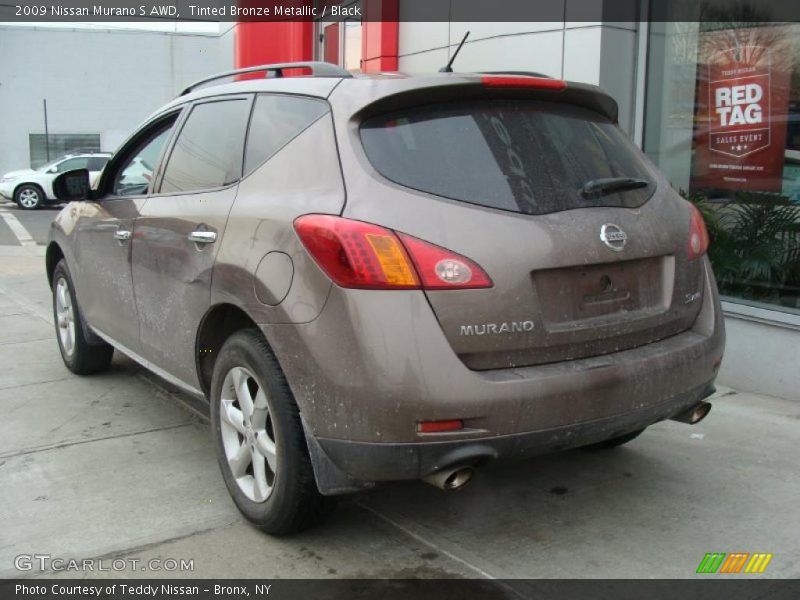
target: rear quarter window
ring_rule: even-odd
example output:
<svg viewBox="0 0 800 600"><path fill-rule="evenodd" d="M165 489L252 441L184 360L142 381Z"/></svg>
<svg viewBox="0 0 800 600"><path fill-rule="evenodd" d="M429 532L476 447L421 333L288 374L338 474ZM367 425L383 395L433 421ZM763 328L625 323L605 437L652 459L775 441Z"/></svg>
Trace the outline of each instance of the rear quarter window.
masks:
<svg viewBox="0 0 800 600"><path fill-rule="evenodd" d="M262 164L323 115L328 113L328 105L326 101L299 96L272 95L264 94L257 97L253 109L245 154L244 173L248 174Z"/></svg>
<svg viewBox="0 0 800 600"><path fill-rule="evenodd" d="M367 119L360 126L361 141L369 161L381 175L400 185L451 199L493 208L527 214L542 214L592 206L637 207L647 201L655 190L655 182L638 151L616 125L593 111L573 106L526 100L463 102L412 108ZM647 183L639 188L588 196L580 193L589 181L619 177L642 179Z"/></svg>

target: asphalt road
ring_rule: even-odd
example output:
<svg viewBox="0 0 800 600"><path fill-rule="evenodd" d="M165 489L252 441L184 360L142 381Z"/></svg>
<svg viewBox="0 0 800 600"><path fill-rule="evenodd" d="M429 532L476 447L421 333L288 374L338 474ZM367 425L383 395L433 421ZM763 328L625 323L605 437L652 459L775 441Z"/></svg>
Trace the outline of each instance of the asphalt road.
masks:
<svg viewBox="0 0 800 600"><path fill-rule="evenodd" d="M30 211L21 209L13 202L0 201L0 245L16 246L23 245L26 239L22 231L26 232L35 243L40 245L46 244L49 228L51 222L63 205L48 205L38 210ZM13 224L15 220L22 226L23 231Z"/></svg>
<svg viewBox="0 0 800 600"><path fill-rule="evenodd" d="M714 408L706 420L693 427L673 422L657 424L624 448L602 452L574 451L481 469L467 488L452 494L415 481L384 485L369 493L344 499L327 525L294 537L275 539L253 530L235 510L219 475L206 419L187 407L187 399L125 357L117 356L109 373L91 377L75 377L63 367L54 339L49 292L43 270L43 247L0 246L0 541L0 577L56 575L52 570L17 571L14 557L35 553L68 558L105 558L193 560L194 571L151 573L134 567L102 573L61 572L61 576L149 576L329 578L450 577L493 578L692 578L706 552L767 552L775 555L763 575L715 575L703 577L800 577L800 435L800 403L722 389L712 401ZM29 224L53 212L34 213Z"/></svg>

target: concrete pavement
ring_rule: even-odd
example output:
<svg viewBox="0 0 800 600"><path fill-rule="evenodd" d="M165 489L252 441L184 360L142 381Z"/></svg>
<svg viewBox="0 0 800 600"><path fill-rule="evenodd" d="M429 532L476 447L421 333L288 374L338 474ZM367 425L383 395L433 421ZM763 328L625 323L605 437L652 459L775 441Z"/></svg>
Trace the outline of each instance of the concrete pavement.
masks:
<svg viewBox="0 0 800 600"><path fill-rule="evenodd" d="M18 572L13 559L21 554L48 554L60 558L192 559L194 571L152 573L128 566L121 572L60 574L75 576L320 577L486 577L509 578L564 577L691 577L706 552L772 552L774 556L764 577L800 577L800 472L800 403L721 389L709 419L694 427L671 422L656 425L626 447L609 452L570 452L487 468L477 473L474 483L459 493L447 494L418 481L386 485L370 493L343 500L327 526L290 538L274 539L257 532L240 517L228 496L217 468L206 422L186 407L187 399L124 357L117 356L109 373L87 378L72 376L62 365L53 335L49 292L43 270L43 247L0 247L0 461L0 577L43 575L37 570Z"/></svg>
<svg viewBox="0 0 800 600"><path fill-rule="evenodd" d="M61 205L47 205L38 210L30 211L21 209L14 203L0 197L0 245L12 245L10 246L45 244L47 240L51 221L57 215Z"/></svg>

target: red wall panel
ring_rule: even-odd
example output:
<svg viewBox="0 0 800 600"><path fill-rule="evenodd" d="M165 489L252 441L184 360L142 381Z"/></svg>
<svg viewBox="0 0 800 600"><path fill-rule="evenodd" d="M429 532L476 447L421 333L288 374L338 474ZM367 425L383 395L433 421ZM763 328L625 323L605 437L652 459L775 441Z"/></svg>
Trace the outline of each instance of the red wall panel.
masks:
<svg viewBox="0 0 800 600"><path fill-rule="evenodd" d="M361 68L363 72L397 71L398 63L399 4L398 0L362 0L362 12L364 16L362 35L362 55Z"/></svg>
<svg viewBox="0 0 800 600"><path fill-rule="evenodd" d="M261 22L237 22L234 33L235 57L235 68L239 68L261 64L300 61L308 61L313 59L313 37L314 25L312 21L291 21ZM299 6L312 6L312 0L298 0L292 4Z"/></svg>
<svg viewBox="0 0 800 600"><path fill-rule="evenodd" d="M235 55L235 68L271 63L314 60L314 23L310 21L284 21L280 22L239 22L235 27L234 33ZM362 0L363 27L362 34L362 56L361 67L363 72L397 71L398 62L399 0ZM313 0L296 0L295 6L313 6ZM254 77L264 76L259 74Z"/></svg>

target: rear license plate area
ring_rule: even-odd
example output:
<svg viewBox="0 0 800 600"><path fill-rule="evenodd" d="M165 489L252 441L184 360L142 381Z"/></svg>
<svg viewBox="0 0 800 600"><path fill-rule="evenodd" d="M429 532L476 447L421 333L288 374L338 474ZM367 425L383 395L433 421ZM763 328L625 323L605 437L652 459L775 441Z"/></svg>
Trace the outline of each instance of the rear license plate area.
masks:
<svg viewBox="0 0 800 600"><path fill-rule="evenodd" d="M545 325L551 329L572 328L597 321L631 320L666 310L672 293L672 257L655 257L612 263L544 270L533 273L534 282Z"/></svg>

